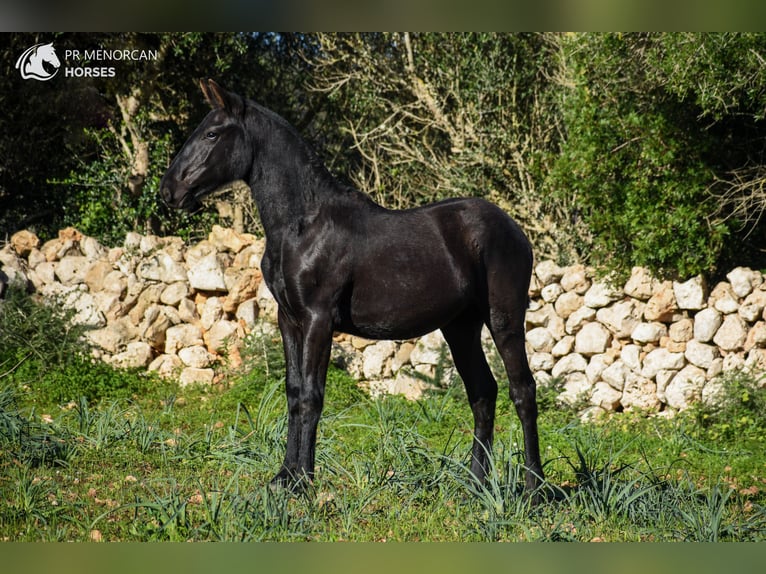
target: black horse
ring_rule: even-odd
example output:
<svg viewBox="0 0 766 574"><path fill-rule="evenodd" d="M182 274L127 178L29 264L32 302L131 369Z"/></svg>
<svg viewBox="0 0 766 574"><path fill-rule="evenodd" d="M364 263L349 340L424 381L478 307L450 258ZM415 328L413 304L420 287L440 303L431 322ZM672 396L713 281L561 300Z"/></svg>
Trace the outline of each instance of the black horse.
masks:
<svg viewBox="0 0 766 574"><path fill-rule="evenodd" d="M414 209L394 211L379 206L363 193L338 183L307 144L283 118L253 102L224 90L210 80L201 82L202 93L213 108L184 145L161 181L161 195L168 205L193 211L202 197L224 184L241 178L250 184L264 228L267 246L262 262L263 276L278 305L278 319L286 360L286 391L289 415L285 461L272 482L292 487L314 477L316 432L321 413L333 332L338 331L373 339L410 339L440 328L449 346L456 367L464 383L475 421L471 473L481 482L485 482L493 437L497 384L488 365L479 339L483 325L487 324L504 363L510 383L510 394L522 423L526 458L526 489L533 492L541 483L543 474L538 445L536 389L525 352L525 317L533 258L529 241L516 223L496 206L478 198L453 199Z"/></svg>

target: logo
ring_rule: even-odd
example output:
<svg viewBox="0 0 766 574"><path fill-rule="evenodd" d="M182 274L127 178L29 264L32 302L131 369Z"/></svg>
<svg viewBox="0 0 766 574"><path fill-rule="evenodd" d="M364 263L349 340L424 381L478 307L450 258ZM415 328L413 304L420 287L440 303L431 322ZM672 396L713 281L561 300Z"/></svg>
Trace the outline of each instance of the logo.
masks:
<svg viewBox="0 0 766 574"><path fill-rule="evenodd" d="M41 81L49 80L55 76L59 70L61 63L56 53L52 43L39 43L25 50L18 59L15 66L20 72L22 79L33 79Z"/></svg>

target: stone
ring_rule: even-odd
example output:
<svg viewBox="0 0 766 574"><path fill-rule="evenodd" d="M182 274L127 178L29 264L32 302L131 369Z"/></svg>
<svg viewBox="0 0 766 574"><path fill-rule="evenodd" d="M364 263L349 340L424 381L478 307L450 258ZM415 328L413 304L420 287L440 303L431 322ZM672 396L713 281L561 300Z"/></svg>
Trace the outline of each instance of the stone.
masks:
<svg viewBox="0 0 766 574"><path fill-rule="evenodd" d="M702 390L705 385L706 379L706 375L705 371L693 365L688 365L679 371L667 385L664 391L665 402L671 407L678 410L682 410L686 409L696 402L702 399Z"/></svg>
<svg viewBox="0 0 766 574"><path fill-rule="evenodd" d="M631 339L638 343L658 343L662 337L667 336L668 329L664 324L656 322L650 323L638 323L631 334Z"/></svg>
<svg viewBox="0 0 766 574"><path fill-rule="evenodd" d="M642 362L641 357L642 351L640 346L634 344L624 345L620 353L620 358L626 366L637 373L641 371Z"/></svg>
<svg viewBox="0 0 766 574"><path fill-rule="evenodd" d="M738 310L739 315L747 322L752 323L758 320L762 315L764 308L766 308L766 291L759 288L750 293L743 301Z"/></svg>
<svg viewBox="0 0 766 574"><path fill-rule="evenodd" d="M722 407L726 397L726 388L721 378L720 377L708 381L704 386L701 393L701 400L704 405L708 407L717 408Z"/></svg>
<svg viewBox="0 0 766 574"><path fill-rule="evenodd" d="M683 353L672 353L663 348L657 348L647 354L642 363L641 376L647 379L654 379L659 371L664 370L679 370L684 367L686 361Z"/></svg>
<svg viewBox="0 0 766 574"><path fill-rule="evenodd" d="M585 324L575 337L575 352L587 357L604 353L611 342L612 336L608 329L598 322Z"/></svg>
<svg viewBox="0 0 766 574"><path fill-rule="evenodd" d="M255 325L259 315L259 310L255 299L253 298L242 302L237 308L235 315L236 319L242 324L249 329L252 329Z"/></svg>
<svg viewBox="0 0 766 574"><path fill-rule="evenodd" d="M744 345L744 351L748 352L752 349L757 347L760 348L766 347L766 322L762 321L758 321L749 331Z"/></svg>
<svg viewBox="0 0 766 574"><path fill-rule="evenodd" d="M108 250L103 246L99 242L95 237L84 236L80 239L79 244L80 250L84 256L90 260L106 260L108 256Z"/></svg>
<svg viewBox="0 0 766 574"><path fill-rule="evenodd" d="M26 230L22 230L15 233L11 236L10 243L13 249L18 256L24 258L28 257L32 251L38 249L40 246L41 242L38 236L31 232Z"/></svg>
<svg viewBox="0 0 766 574"><path fill-rule="evenodd" d="M539 352L550 353L556 342L548 329L544 327L536 327L526 332L526 340L534 352Z"/></svg>
<svg viewBox="0 0 766 574"><path fill-rule="evenodd" d="M577 295L584 295L590 287L591 282L587 275L587 272L585 268L582 264L577 264L572 266L566 267L560 281L562 288L567 292L573 292Z"/></svg>
<svg viewBox="0 0 766 574"><path fill-rule="evenodd" d="M554 303L558 298L564 291L559 283L553 283L549 284L542 288L541 292L541 296L543 300L547 303Z"/></svg>
<svg viewBox="0 0 766 574"><path fill-rule="evenodd" d="M668 335L672 342L685 343L694 338L694 321L688 318L684 318L671 324L668 330Z"/></svg>
<svg viewBox="0 0 766 574"><path fill-rule="evenodd" d="M562 357L567 355L572 352L575 342L575 336L568 335L561 338L554 346L551 350L551 354L555 357Z"/></svg>
<svg viewBox="0 0 766 574"><path fill-rule="evenodd" d="M730 353L725 355L723 361L723 371L733 371L742 370L745 366L745 356L741 353Z"/></svg>
<svg viewBox="0 0 766 574"><path fill-rule="evenodd" d="M551 370L551 374L556 378L569 375L572 373L583 373L583 377L588 364L586 359L582 355L575 353L571 353L559 359Z"/></svg>
<svg viewBox="0 0 766 574"><path fill-rule="evenodd" d="M202 331L199 326L187 323L182 323L171 327L166 330L165 354L174 354L180 349L186 347L204 344L202 335Z"/></svg>
<svg viewBox="0 0 766 574"><path fill-rule="evenodd" d="M197 307L199 312L201 325L204 330L210 330L215 323L223 318L225 314L224 312L222 299L218 297L207 297L200 307L199 303Z"/></svg>
<svg viewBox="0 0 766 574"><path fill-rule="evenodd" d="M538 278L543 288L548 285L559 281L562 277L564 273L563 269L554 262L550 260L545 260L535 265L535 274Z"/></svg>
<svg viewBox="0 0 766 574"><path fill-rule="evenodd" d="M581 306L581 307L569 315L565 323L565 334L574 335L581 329L583 325L597 317L597 312L589 307ZM603 308L598 311L604 310Z"/></svg>
<svg viewBox="0 0 766 574"><path fill-rule="evenodd" d="M412 342L404 341L397 349L391 361L391 369L394 374L406 365L411 363L410 359L412 351L415 346Z"/></svg>
<svg viewBox="0 0 766 574"><path fill-rule="evenodd" d="M216 356L208 352L208 351L204 346L198 345L186 347L179 350L177 355L185 366L202 369L208 367L214 363Z"/></svg>
<svg viewBox="0 0 766 574"><path fill-rule="evenodd" d="M128 281L126 275L119 270L114 269L104 277L102 284L102 290L117 294L122 299L127 293L127 285Z"/></svg>
<svg viewBox="0 0 766 574"><path fill-rule="evenodd" d="M165 347L167 329L173 324L171 319L161 306L155 305L146 310L144 321L139 327L140 337L158 351L162 351Z"/></svg>
<svg viewBox="0 0 766 574"><path fill-rule="evenodd" d="M679 371L677 370L659 370L655 378L657 396L661 402L666 403L665 390L669 384Z"/></svg>
<svg viewBox="0 0 766 574"><path fill-rule="evenodd" d="M146 235L141 237L139 244L139 248L140 252L144 255L149 255L161 248L161 240L158 236L152 235Z"/></svg>
<svg viewBox="0 0 766 574"><path fill-rule="evenodd" d="M412 365L426 365L435 366L439 364L443 357L448 358L450 353L447 348L447 344L440 331L434 331L420 338L416 343L411 352L410 359Z"/></svg>
<svg viewBox="0 0 766 574"><path fill-rule="evenodd" d="M653 412L659 410L661 402L657 395L656 388L656 383L649 379L635 374L636 373L629 373L625 383L620 401L624 409L629 410L637 410L647 412Z"/></svg>
<svg viewBox="0 0 766 574"><path fill-rule="evenodd" d="M187 281L187 271L183 264L174 260L167 252L159 251L149 257L144 259L137 265L136 272L137 276L148 281L156 281L164 283L172 283L182 281Z"/></svg>
<svg viewBox="0 0 766 574"><path fill-rule="evenodd" d="M684 355L688 362L696 366L706 370L712 367L714 362L720 355L717 347L696 341L691 339L687 344Z"/></svg>
<svg viewBox="0 0 766 574"><path fill-rule="evenodd" d="M590 398L591 404L595 405L609 412L614 412L620 405L620 399L622 399L622 391L619 391L609 384L599 380L593 387L593 393Z"/></svg>
<svg viewBox="0 0 766 574"><path fill-rule="evenodd" d="M567 319L575 312L583 307L583 297L574 291L566 291L558 296L554 304L554 308L557 315L563 319Z"/></svg>
<svg viewBox="0 0 766 574"><path fill-rule="evenodd" d="M614 358L610 355L605 353L591 356L585 371L586 376L591 383L594 384L599 381L604 370L614 362Z"/></svg>
<svg viewBox="0 0 766 574"><path fill-rule="evenodd" d="M110 361L112 365L119 368L134 369L145 368L150 364L153 354L152 349L149 344L141 341L135 341L127 344L126 350L113 356Z"/></svg>
<svg viewBox="0 0 766 574"><path fill-rule="evenodd" d="M652 295L658 282L647 268L639 267L634 267L631 272L631 275L624 287L625 294L633 298L643 301L648 301Z"/></svg>
<svg viewBox="0 0 766 574"><path fill-rule="evenodd" d="M148 365L147 370L151 372L156 372L160 377L165 378L173 376L176 376L177 372L182 368L183 364L179 357L176 355L162 354L158 356Z"/></svg>
<svg viewBox="0 0 766 574"><path fill-rule="evenodd" d="M193 367L186 367L181 372L179 376L179 384L183 387L197 384L204 385L212 384L216 375L212 368L207 368L201 369Z"/></svg>
<svg viewBox="0 0 766 574"><path fill-rule="evenodd" d="M647 321L654 322L654 321L666 323L671 322L675 313L678 309L676 304L675 295L672 282L666 281L657 286L654 292L647 302L644 312L644 317Z"/></svg>
<svg viewBox="0 0 766 574"><path fill-rule="evenodd" d="M85 275L92 262L83 256L66 256L59 261L55 268L55 273L62 285L70 286L80 284L85 282Z"/></svg>
<svg viewBox="0 0 766 574"><path fill-rule="evenodd" d="M241 234L229 228L224 228L218 225L214 225L208 237L208 241L220 251L228 250L234 253L238 253L247 246L252 244L255 240L255 236L248 234Z"/></svg>
<svg viewBox="0 0 766 574"><path fill-rule="evenodd" d="M210 353L224 353L228 352L236 346L238 338L238 323L234 321L224 320L219 320L212 325L204 334L204 339Z"/></svg>
<svg viewBox="0 0 766 574"><path fill-rule="evenodd" d="M178 305L178 311L181 321L185 323L196 323L200 321L200 318L196 306L193 301L187 298L180 301Z"/></svg>
<svg viewBox="0 0 766 574"><path fill-rule="evenodd" d="M368 380L390 376L391 372L390 362L396 350L396 346L394 341L379 341L365 348L363 352L363 366L362 368L364 377Z"/></svg>
<svg viewBox="0 0 766 574"><path fill-rule="evenodd" d="M266 318L276 322L278 306L276 301L267 286L266 281L261 281L258 288L257 298L257 302L261 315Z"/></svg>
<svg viewBox="0 0 766 574"><path fill-rule="evenodd" d="M368 390L372 398L379 398L385 395L400 395L409 400L416 400L420 399L425 391L432 387L426 382L403 372L399 372L395 378L390 378L382 380L372 380L367 383Z"/></svg>
<svg viewBox="0 0 766 574"><path fill-rule="evenodd" d="M589 402L591 393L591 386L583 372L572 372L566 375L564 382L562 386L562 391L557 398L559 402L572 406L580 406L584 403Z"/></svg>
<svg viewBox="0 0 766 574"><path fill-rule="evenodd" d="M261 240L255 240L253 243L247 246L236 254L232 263L232 267L236 269L260 269L260 265L265 249L265 243Z"/></svg>
<svg viewBox="0 0 766 574"><path fill-rule="evenodd" d="M745 360L745 368L752 371L761 373L766 370L766 349L760 348L752 348L747 354Z"/></svg>
<svg viewBox="0 0 766 574"><path fill-rule="evenodd" d="M737 297L742 298L746 297L752 292L754 288L760 285L763 281L763 277L761 273L746 267L737 267L728 273L726 276L730 283L732 290Z"/></svg>
<svg viewBox="0 0 766 574"><path fill-rule="evenodd" d="M256 297L258 293L258 289L262 278L261 272L257 269L244 269L237 272L234 280L231 284L227 284L228 293L223 306L224 311L229 313L234 312L241 302ZM229 276L225 273L225 279Z"/></svg>
<svg viewBox="0 0 766 574"><path fill-rule="evenodd" d="M558 319L554 306L550 304L546 304L536 309L531 309L526 312L526 322L527 328L532 327L546 327L550 323Z"/></svg>
<svg viewBox="0 0 766 574"><path fill-rule="evenodd" d="M620 358L604 369L601 373L601 380L605 382L610 386L618 391L622 391L626 380L630 370Z"/></svg>
<svg viewBox="0 0 766 574"><path fill-rule="evenodd" d="M709 307L698 312L694 317L694 327L693 329L694 339L702 343L706 343L712 340L718 330L723 322L723 316L719 310Z"/></svg>
<svg viewBox="0 0 766 574"><path fill-rule="evenodd" d="M748 332L747 326L740 316L735 314L731 314L724 317L721 327L718 330L713 338L713 342L724 351L736 351L743 348L747 338Z"/></svg>
<svg viewBox="0 0 766 574"><path fill-rule="evenodd" d="M135 325L139 325L144 319L146 311L149 307L158 303L162 292L165 286L161 284L153 284L145 287L140 293L136 300L134 305L128 314Z"/></svg>
<svg viewBox="0 0 766 574"><path fill-rule="evenodd" d="M188 279L190 286L194 289L205 291L225 291L226 289L223 270L219 261L216 253L212 252L202 257L193 264L190 264L188 271Z"/></svg>
<svg viewBox="0 0 766 574"><path fill-rule="evenodd" d="M551 371L555 363L555 359L552 354L543 352L534 352L529 355L528 359L530 368L533 372L544 371Z"/></svg>
<svg viewBox="0 0 766 574"><path fill-rule="evenodd" d="M721 282L716 285L710 294L708 305L713 307L720 312L724 314L729 314L737 312L739 305L738 297L734 292L731 285L726 282Z"/></svg>
<svg viewBox="0 0 766 574"><path fill-rule="evenodd" d="M112 354L115 354L126 348L128 343L136 338L138 335L137 329L127 317L122 317L105 325L105 326L99 329L91 329L86 331L85 338L92 344Z"/></svg>
<svg viewBox="0 0 766 574"><path fill-rule="evenodd" d="M705 308L707 300L707 284L703 276L698 275L684 282L673 282L673 289L678 309L683 310L700 310Z"/></svg>
<svg viewBox="0 0 766 574"><path fill-rule="evenodd" d="M166 305L175 307L184 299L189 295L188 284L184 281L177 281L179 282L174 282L166 286L162 291L160 295L160 302Z"/></svg>
<svg viewBox="0 0 766 574"><path fill-rule="evenodd" d="M633 299L618 302L610 306L599 309L595 316L597 320L611 330L618 339L628 339L638 323L643 312L644 304Z"/></svg>
<svg viewBox="0 0 766 574"><path fill-rule="evenodd" d="M623 295L622 291L617 289L604 281L595 281L584 295L584 304L590 308L597 309L608 306L610 304L621 299Z"/></svg>
<svg viewBox="0 0 766 574"><path fill-rule="evenodd" d="M104 283L114 270L111 263L105 259L101 259L94 262L89 266L87 268L83 278L83 281L91 292L97 292L104 289Z"/></svg>
<svg viewBox="0 0 766 574"><path fill-rule="evenodd" d="M71 322L87 327L96 328L104 327L107 323L104 315L99 309L98 303L94 295L82 289L83 285L79 285L68 287L63 286L57 283L53 283L45 287L41 292L53 305L60 305L66 308L75 310Z"/></svg>

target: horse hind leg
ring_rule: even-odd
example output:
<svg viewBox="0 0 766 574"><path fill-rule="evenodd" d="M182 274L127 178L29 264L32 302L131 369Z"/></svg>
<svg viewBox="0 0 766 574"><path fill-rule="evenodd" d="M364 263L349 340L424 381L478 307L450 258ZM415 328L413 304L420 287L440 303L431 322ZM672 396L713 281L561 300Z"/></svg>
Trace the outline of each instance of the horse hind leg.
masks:
<svg viewBox="0 0 766 574"><path fill-rule="evenodd" d="M540 486L544 478L540 456L537 423L538 412L536 398L536 384L528 364L525 346L524 316L525 306L520 306L519 310L514 313L491 311L489 325L496 346L504 364L509 381L509 393L521 422L524 437L526 470L525 485L528 492L533 492Z"/></svg>
<svg viewBox="0 0 766 574"><path fill-rule="evenodd" d="M494 428L495 408L498 389L497 384L488 365L482 348L480 339L483 322L477 317L464 316L442 328L442 332L449 346L456 368L464 383L474 420L474 436L472 448L471 473L481 484L485 483L490 466L489 458L491 454Z"/></svg>

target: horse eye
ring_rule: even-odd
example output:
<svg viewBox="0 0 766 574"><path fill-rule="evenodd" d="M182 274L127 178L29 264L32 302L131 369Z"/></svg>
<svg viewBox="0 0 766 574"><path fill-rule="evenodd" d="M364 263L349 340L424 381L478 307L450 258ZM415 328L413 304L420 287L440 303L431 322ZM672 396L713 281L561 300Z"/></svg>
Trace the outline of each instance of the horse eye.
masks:
<svg viewBox="0 0 766 574"><path fill-rule="evenodd" d="M211 131L207 133L205 137L209 140L214 141L218 139L218 133Z"/></svg>

